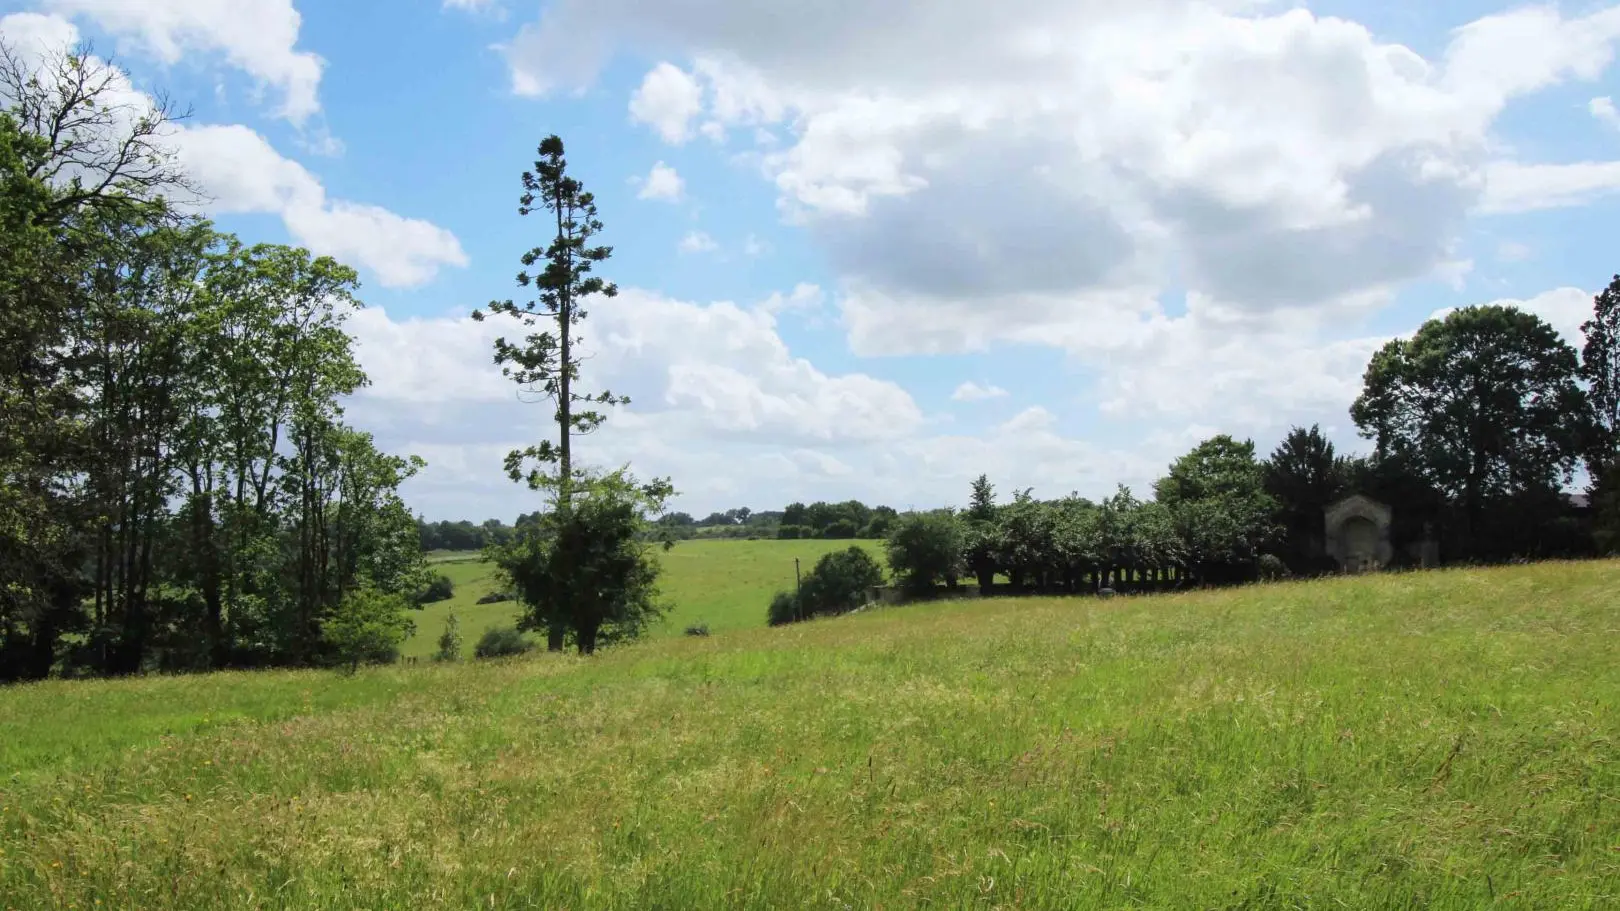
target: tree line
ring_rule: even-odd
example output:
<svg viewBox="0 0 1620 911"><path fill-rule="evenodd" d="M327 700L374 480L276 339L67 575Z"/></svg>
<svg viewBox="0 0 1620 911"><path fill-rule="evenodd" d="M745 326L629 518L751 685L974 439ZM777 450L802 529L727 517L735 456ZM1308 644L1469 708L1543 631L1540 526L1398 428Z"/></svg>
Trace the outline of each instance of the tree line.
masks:
<svg viewBox="0 0 1620 911"><path fill-rule="evenodd" d="M1392 505L1393 567L1416 565L1426 541L1446 564L1613 555L1620 549L1620 275L1608 287L1595 298L1579 353L1536 315L1508 306L1471 306L1425 323L1411 338L1389 341L1370 361L1350 416L1374 450L1367 456L1341 456L1317 426L1293 428L1268 458L1258 458L1253 442L1217 434L1176 460L1145 501L1123 486L1098 502L1076 495L1042 501L1026 488L1000 504L987 476L973 482L968 508L907 512L896 519L884 543L889 571L904 594L923 598L972 580L981 592L1111 592L1239 583L1288 575L1319 575L1339 568L1326 549L1326 509L1352 492ZM823 557L795 591L778 594L767 612L772 625L844 612L864 604L885 573L866 552L854 548ZM1583 465L1589 478L1585 494L1567 495L1564 489Z"/></svg>
<svg viewBox="0 0 1620 911"><path fill-rule="evenodd" d="M331 259L277 244L246 245L174 204L195 193L163 140L177 115L166 104L131 101L120 73L86 54L62 52L37 65L0 46L0 288L0 681L211 668L348 663L392 649L409 627L401 608L424 578L415 522L398 495L399 485L422 467L422 460L380 452L371 436L344 423L341 399L368 383L343 322L359 305L355 271Z"/></svg>

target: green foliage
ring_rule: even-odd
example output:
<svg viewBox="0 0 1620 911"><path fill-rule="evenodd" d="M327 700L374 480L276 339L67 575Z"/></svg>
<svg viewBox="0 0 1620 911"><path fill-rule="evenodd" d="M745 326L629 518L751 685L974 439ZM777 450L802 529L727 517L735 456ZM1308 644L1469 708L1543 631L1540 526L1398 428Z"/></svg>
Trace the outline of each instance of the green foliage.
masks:
<svg viewBox="0 0 1620 911"><path fill-rule="evenodd" d="M1552 488L1568 480L1592 433L1589 401L1579 385L1576 352L1538 317L1508 306L1476 306L1453 311L1442 320L1427 321L1412 338L1392 340L1374 356L1366 371L1363 391L1350 410L1362 435L1375 441L1378 456L1399 460L1408 471L1432 485L1462 510L1470 538L1474 538L1489 500L1539 487ZM1480 542L1471 539L1466 545L1471 553Z"/></svg>
<svg viewBox="0 0 1620 911"><path fill-rule="evenodd" d="M452 662L461 660L463 648L463 640L458 616L452 611L447 615L443 631L438 640L438 649L434 656L435 660Z"/></svg>
<svg viewBox="0 0 1620 911"><path fill-rule="evenodd" d="M970 521L985 522L993 521L996 516L995 491L987 475L981 474L972 482L970 504L965 517Z"/></svg>
<svg viewBox="0 0 1620 911"><path fill-rule="evenodd" d="M1197 565L1206 576L1241 576L1259 556L1261 549L1276 539L1277 502L1266 492L1265 471L1256 458L1252 441L1238 441L1225 434L1208 439L1172 464L1167 475L1155 484L1155 501L1167 508L1179 532L1186 559Z"/></svg>
<svg viewBox="0 0 1620 911"><path fill-rule="evenodd" d="M807 526L799 525L789 525L785 524L778 527L777 539L788 540L792 540L810 538L814 537L814 531Z"/></svg>
<svg viewBox="0 0 1620 911"><path fill-rule="evenodd" d="M824 554L803 578L796 593L780 592L773 599L767 611L767 623L773 626L810 619L817 616L832 616L845 613L860 607L867 602L870 591L883 583L883 568L867 550L860 547L851 547L845 550Z"/></svg>
<svg viewBox="0 0 1620 911"><path fill-rule="evenodd" d="M562 138L551 134L540 143L533 171L523 171L518 213L527 216L538 209L548 213L547 231L554 222L556 230L548 245L525 252L516 281L521 288L534 288L535 298L523 302L493 301L487 307L489 314L506 314L527 330L544 321L548 328L528 334L520 344L501 337L495 341L495 361L518 386L541 392L556 404L557 440L507 454L506 467L512 480L526 479L534 490L544 487L549 465L556 465L556 493L562 510L567 510L576 476L571 454L571 438L595 431L607 417L592 407L628 404L630 399L610 393L581 394L574 388L581 361L573 346L577 343L576 326L588 316L581 303L595 294L608 299L617 295L617 286L593 274L595 266L612 257L612 247L591 245L591 240L603 229L593 197L577 179L568 175ZM532 460L540 466L525 473L524 465ZM528 271L542 260L546 265L535 274ZM474 311L473 319L484 320L484 311Z"/></svg>
<svg viewBox="0 0 1620 911"><path fill-rule="evenodd" d="M1263 554L1257 562L1258 573L1260 578L1265 581L1276 581L1287 578L1290 574L1288 568L1282 559L1272 554Z"/></svg>
<svg viewBox="0 0 1620 911"><path fill-rule="evenodd" d="M362 588L347 595L321 626L321 636L334 661L352 672L362 663L389 663L397 660L399 645L414 632L414 624L406 614L409 607L402 597L368 588Z"/></svg>
<svg viewBox="0 0 1620 911"><path fill-rule="evenodd" d="M478 598L476 603L481 605L508 602L516 600L516 596L513 592L505 590L498 590L486 594Z"/></svg>
<svg viewBox="0 0 1620 911"><path fill-rule="evenodd" d="M809 619L810 615L805 610L802 600L796 592L781 591L776 593L770 601L767 612L767 624L774 627Z"/></svg>
<svg viewBox="0 0 1620 911"><path fill-rule="evenodd" d="M561 630L573 635L582 655L593 653L599 643L635 639L667 609L658 597L657 580L660 567L643 535L673 490L664 479L641 486L624 470L597 476L579 475L572 485L572 505L544 514L537 525L523 530L512 544L496 550L496 559L526 608L522 628L544 630L554 638Z"/></svg>
<svg viewBox="0 0 1620 911"><path fill-rule="evenodd" d="M1595 425L1586 456L1591 478L1601 478L1620 465L1620 275L1616 275L1610 285L1594 299L1593 316L1580 327L1586 340L1582 352L1580 374L1587 384Z"/></svg>
<svg viewBox="0 0 1620 911"><path fill-rule="evenodd" d="M1318 424L1308 428L1294 427L1263 465L1264 488L1277 504L1277 513L1287 544L1287 561L1303 571L1324 551L1324 518L1326 508L1350 492L1350 465L1336 456L1334 445L1322 434Z"/></svg>
<svg viewBox="0 0 1620 911"><path fill-rule="evenodd" d="M475 645L475 657L481 659L511 657L527 654L535 649L535 645L515 626L501 626L488 629Z"/></svg>
<svg viewBox="0 0 1620 911"><path fill-rule="evenodd" d="M122 75L87 56L47 54L38 80L9 52L0 56L8 112L0 116L0 316L0 525L0 681L43 677L59 666L77 674L115 674L323 661L323 621L360 587L414 596L428 581L398 489L422 464L378 452L371 437L344 426L339 400L367 384L344 324L355 307L356 273L333 260L281 245L247 245L167 206L162 197L188 186L162 141L168 108L140 112L128 101Z"/></svg>
<svg viewBox="0 0 1620 911"><path fill-rule="evenodd" d="M900 516L884 545L889 565L902 589L911 594L926 594L940 581L953 588L965 569L963 561L964 535L961 520L950 510L908 513Z"/></svg>
<svg viewBox="0 0 1620 911"><path fill-rule="evenodd" d="M419 594L416 600L418 604L429 604L447 600L454 597L454 586L452 580L444 574L436 574L429 583L426 589Z"/></svg>
<svg viewBox="0 0 1620 911"><path fill-rule="evenodd" d="M857 536L858 528L852 520L845 518L841 518L832 522L823 530L821 537L832 540L845 540L852 539Z"/></svg>

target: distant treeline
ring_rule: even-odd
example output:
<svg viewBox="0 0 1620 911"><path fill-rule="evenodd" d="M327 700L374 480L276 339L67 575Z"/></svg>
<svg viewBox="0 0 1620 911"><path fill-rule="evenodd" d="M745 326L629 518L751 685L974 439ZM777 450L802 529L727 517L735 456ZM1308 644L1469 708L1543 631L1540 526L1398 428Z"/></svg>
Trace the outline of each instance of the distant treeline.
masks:
<svg viewBox="0 0 1620 911"><path fill-rule="evenodd" d="M888 536L899 514L889 506L869 506L855 499L842 502L793 503L779 511L754 511L746 506L712 513L701 519L685 512L672 512L659 518L656 535L679 540L702 538L745 539L882 539ZM509 542L520 528L538 522L539 512L521 515L512 526L492 518L476 525L470 520L429 522L417 520L423 550L471 551Z"/></svg>

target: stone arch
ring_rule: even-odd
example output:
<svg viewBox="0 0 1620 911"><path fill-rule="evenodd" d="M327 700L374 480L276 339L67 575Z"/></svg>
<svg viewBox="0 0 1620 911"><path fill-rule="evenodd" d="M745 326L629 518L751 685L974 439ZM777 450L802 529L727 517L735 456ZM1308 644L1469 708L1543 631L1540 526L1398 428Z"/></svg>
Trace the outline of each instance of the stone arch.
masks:
<svg viewBox="0 0 1620 911"><path fill-rule="evenodd" d="M1324 515L1326 550L1338 563L1343 572L1356 573L1380 569L1388 565L1394 553L1390 538L1391 510L1389 506L1358 494L1346 498L1328 507Z"/></svg>

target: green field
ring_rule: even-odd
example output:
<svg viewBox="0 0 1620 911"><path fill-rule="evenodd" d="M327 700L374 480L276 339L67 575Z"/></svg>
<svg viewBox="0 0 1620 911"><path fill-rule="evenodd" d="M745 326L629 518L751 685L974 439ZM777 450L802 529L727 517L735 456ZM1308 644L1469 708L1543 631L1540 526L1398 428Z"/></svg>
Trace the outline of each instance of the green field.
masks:
<svg viewBox="0 0 1620 911"><path fill-rule="evenodd" d="M890 608L782 629L746 629L702 639L676 637L585 658L547 655L507 662L384 667L358 673L272 672L99 682L50 682L0 691L0 908L248 909L509 908L1620 908L1620 564L1610 562L1409 574L1144 598L1004 600Z"/></svg>
<svg viewBox="0 0 1620 911"><path fill-rule="evenodd" d="M651 631L655 637L678 635L690 624L703 623L713 632L764 626L767 605L776 591L793 589L795 557L806 573L823 554L853 546L865 547L881 559L881 541L778 540L693 540L678 542L672 550L658 552L664 568L660 589L672 606L671 613ZM412 615L417 631L401 650L407 657L423 657L435 654L446 616L454 609L463 634L464 650L469 657L479 636L491 626L515 623L519 608L514 602L478 605L477 600L497 587L493 567L471 555L439 552L429 556L435 571L450 577L456 589L453 599L433 604Z"/></svg>

